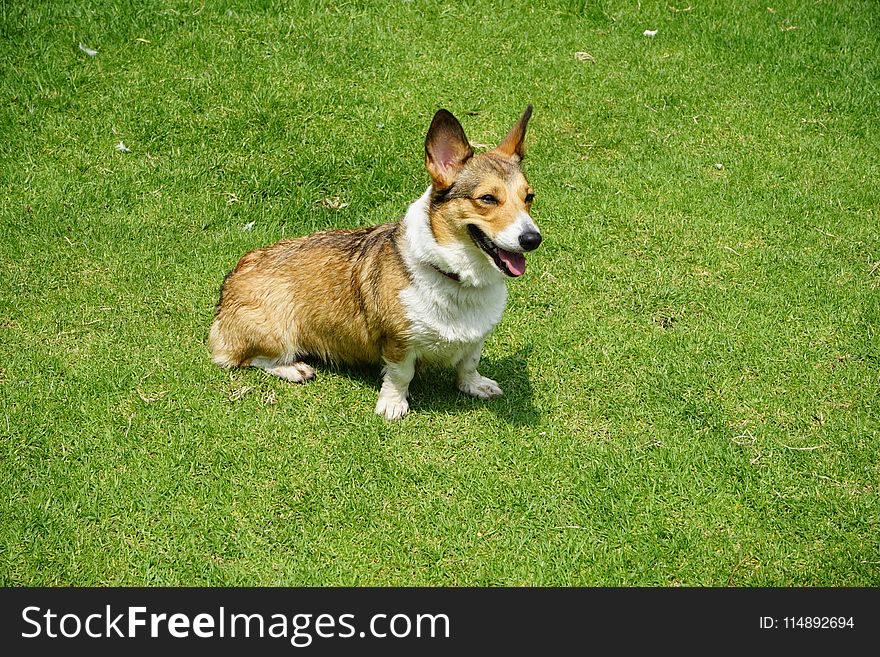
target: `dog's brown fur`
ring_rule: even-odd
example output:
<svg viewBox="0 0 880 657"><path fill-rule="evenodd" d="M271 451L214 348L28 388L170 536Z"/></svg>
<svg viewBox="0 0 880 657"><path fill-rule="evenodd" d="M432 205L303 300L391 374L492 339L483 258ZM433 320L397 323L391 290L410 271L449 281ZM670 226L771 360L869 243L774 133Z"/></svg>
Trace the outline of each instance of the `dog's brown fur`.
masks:
<svg viewBox="0 0 880 657"><path fill-rule="evenodd" d="M425 140L425 165L433 184L400 221L352 230L326 231L280 242L246 253L224 281L208 341L213 361L223 367L254 366L297 383L313 377L315 370L301 359L310 356L331 363L380 363L386 367L376 412L392 420L406 413L408 388L416 359L438 360L457 368L460 390L485 399L503 394L497 384L476 371L483 342L500 317L507 297L498 248L485 241L500 234L507 243L521 226L538 242L503 247L508 276L519 276L525 268L522 251L534 249L541 238L528 214L532 193L519 165L524 153L523 141L531 105L500 144L488 153L475 155L458 120L445 110L437 110ZM452 264L449 271L440 268L432 258Z"/></svg>
<svg viewBox="0 0 880 657"><path fill-rule="evenodd" d="M311 355L328 362L377 363L384 359L395 363L403 358L408 325L398 299L409 278L397 247L402 231L399 221L366 228L320 232L306 237L285 240L246 253L224 281L215 319L210 331L209 348L215 362L224 367L248 366L255 356L293 364L301 355Z"/></svg>

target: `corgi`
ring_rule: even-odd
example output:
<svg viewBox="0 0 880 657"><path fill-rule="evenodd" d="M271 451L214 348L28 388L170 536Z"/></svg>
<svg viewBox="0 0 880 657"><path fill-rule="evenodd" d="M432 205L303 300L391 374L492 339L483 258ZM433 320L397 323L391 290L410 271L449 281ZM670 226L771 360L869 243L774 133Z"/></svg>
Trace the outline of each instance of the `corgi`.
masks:
<svg viewBox="0 0 880 657"><path fill-rule="evenodd" d="M500 320L507 300L506 279L523 275L526 265L524 253L538 248L543 238L530 212L534 194L521 169L526 129L533 107L529 106L496 148L480 154L474 152L458 119L442 108L434 116L425 139L425 166L431 180L426 192L409 206L402 220L369 227L327 231L281 241L246 253L224 280L208 342L212 360L221 367L254 367L291 382L304 382L315 377L315 370L306 360L337 364L381 364L383 377L375 412L393 421L408 413L409 385L418 362L455 367L459 390L485 400L503 395L498 383L477 371L484 341Z"/></svg>

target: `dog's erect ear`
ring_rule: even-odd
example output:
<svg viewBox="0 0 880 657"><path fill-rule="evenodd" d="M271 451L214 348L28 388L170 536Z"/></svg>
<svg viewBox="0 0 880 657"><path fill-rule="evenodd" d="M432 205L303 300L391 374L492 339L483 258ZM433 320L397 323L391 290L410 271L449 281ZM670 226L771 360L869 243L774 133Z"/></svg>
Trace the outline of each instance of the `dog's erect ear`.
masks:
<svg viewBox="0 0 880 657"><path fill-rule="evenodd" d="M431 176L434 189L445 189L453 183L464 163L474 155L473 151L460 123L451 113L444 109L440 109L435 114L427 134L425 142L425 166Z"/></svg>
<svg viewBox="0 0 880 657"><path fill-rule="evenodd" d="M521 159L525 156L524 140L527 124L531 116L533 108L530 103L521 117L508 133L498 146L494 150L499 153L506 156Z"/></svg>

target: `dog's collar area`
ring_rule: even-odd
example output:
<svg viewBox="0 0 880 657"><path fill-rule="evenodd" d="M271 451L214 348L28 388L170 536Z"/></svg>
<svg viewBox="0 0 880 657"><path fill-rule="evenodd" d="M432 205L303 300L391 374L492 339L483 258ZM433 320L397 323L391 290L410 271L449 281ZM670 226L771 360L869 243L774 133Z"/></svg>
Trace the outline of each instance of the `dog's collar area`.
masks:
<svg viewBox="0 0 880 657"><path fill-rule="evenodd" d="M457 274L446 271L438 267L432 263L430 263L433 268L440 273L451 280L456 282L460 282L460 278Z"/></svg>

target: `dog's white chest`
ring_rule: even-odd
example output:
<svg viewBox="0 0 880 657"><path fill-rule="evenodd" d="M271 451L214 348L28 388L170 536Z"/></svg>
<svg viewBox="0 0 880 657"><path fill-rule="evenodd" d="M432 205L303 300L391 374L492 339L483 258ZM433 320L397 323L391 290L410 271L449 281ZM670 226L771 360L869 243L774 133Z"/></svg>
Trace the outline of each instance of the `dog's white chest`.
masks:
<svg viewBox="0 0 880 657"><path fill-rule="evenodd" d="M401 252L411 276L411 284L400 293L400 299L410 326L412 340L420 355L428 360L455 362L460 355L483 341L500 320L506 305L507 291L504 277L489 261L484 254L460 244L438 245L429 227L428 210L431 188L420 198L412 203L404 219L406 242ZM441 273L441 269L453 272L460 277L460 281L453 280Z"/></svg>
<svg viewBox="0 0 880 657"><path fill-rule="evenodd" d="M465 287L451 281L429 281L417 275L412 285L401 291L401 299L411 326L413 341L427 355L432 353L442 360L446 352L457 352L466 347L483 341L500 320L506 304L507 291L504 283L477 289Z"/></svg>

